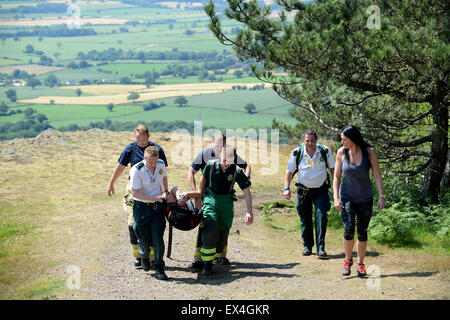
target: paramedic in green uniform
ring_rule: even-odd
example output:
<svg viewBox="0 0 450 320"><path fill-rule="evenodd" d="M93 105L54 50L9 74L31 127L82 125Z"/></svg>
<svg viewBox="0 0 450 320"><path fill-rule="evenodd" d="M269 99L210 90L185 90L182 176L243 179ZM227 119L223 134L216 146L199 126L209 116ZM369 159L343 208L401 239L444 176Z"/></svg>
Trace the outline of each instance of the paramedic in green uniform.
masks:
<svg viewBox="0 0 450 320"><path fill-rule="evenodd" d="M204 264L202 272L203 275L212 275L212 266L220 255L224 247L227 243L228 236L232 225L234 214L234 193L233 186L236 181L244 194L247 208L247 212L245 216L245 221L247 225L251 225L253 221L252 200L250 190L251 182L240 167L234 163L236 152L234 148L230 146L225 146L222 150L220 159L208 161L202 172L202 176L199 185L200 193L203 194L203 214L204 226L201 253L201 257Z"/></svg>

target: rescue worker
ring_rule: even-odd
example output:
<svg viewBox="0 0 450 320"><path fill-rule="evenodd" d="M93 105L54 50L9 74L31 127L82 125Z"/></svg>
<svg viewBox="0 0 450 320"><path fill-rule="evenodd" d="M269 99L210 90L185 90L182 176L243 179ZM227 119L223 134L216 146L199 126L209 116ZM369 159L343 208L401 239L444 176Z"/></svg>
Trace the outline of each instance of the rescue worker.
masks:
<svg viewBox="0 0 450 320"><path fill-rule="evenodd" d="M195 175L198 171L203 170L209 160L220 159L220 156L222 148L226 143L226 137L222 132L217 132L213 137L212 145L198 153L190 167L188 173L188 180L192 190L195 191L197 190L195 178ZM198 229L196 248L194 254L194 261L189 264L189 268L200 269L203 267L203 263L201 259L200 248L201 250L202 242L203 222L201 222ZM250 164L246 163L239 155L235 155L235 163L240 167L245 170L245 174L249 180L250 179L251 169ZM225 244L220 256L217 260L217 263L224 265L229 265L230 263L226 256L227 254L227 244Z"/></svg>
<svg viewBox="0 0 450 320"><path fill-rule="evenodd" d="M164 206L163 202L167 199L168 191L161 192L165 187L163 180L167 176L164 161L159 160L159 152L155 146L150 146L145 149L144 156L144 160L133 166L130 171L130 185L134 202L133 209L134 223L133 228L138 239L139 249L139 253L142 259L142 264L144 271L150 270L150 251L149 246L153 242L155 257L154 266L156 279L161 280L166 280L167 276L164 271L165 264L163 259L165 247L163 237L166 224L164 213Z"/></svg>
<svg viewBox="0 0 450 320"><path fill-rule="evenodd" d="M244 194L247 208L247 212L245 216L245 224L250 225L253 221L252 199L249 187L251 182L240 167L235 164L236 150L232 147L227 145L222 149L220 159L212 160L208 161L202 172L202 176L199 185L200 192L203 196L203 207L202 205L204 225L202 240L202 244L200 252L203 265L202 275L212 275L212 267L226 245L230 229L232 225L234 214L234 193L233 186L236 181Z"/></svg>
<svg viewBox="0 0 450 320"><path fill-rule="evenodd" d="M144 125L138 125L135 129L134 133L135 135L136 141L127 145L119 157L117 165L113 172L109 182L108 191L108 195L111 196L115 193L114 184L126 167L130 164L130 167L143 160L144 152L145 148L149 146L155 146L159 153L159 159L163 160L167 168L168 165L165 154L162 148L157 144L149 140L149 135L148 128ZM131 195L130 182L129 180L126 186L125 195L123 199L123 204L124 212L126 213L131 246L134 259L134 263L135 267L141 267L141 257L138 251L139 246L138 245L137 238L133 229L134 222L133 213L133 208L132 210L133 203ZM164 190L168 190L168 182L165 176L164 181L165 186ZM154 255L153 248L151 248L151 260L154 261Z"/></svg>

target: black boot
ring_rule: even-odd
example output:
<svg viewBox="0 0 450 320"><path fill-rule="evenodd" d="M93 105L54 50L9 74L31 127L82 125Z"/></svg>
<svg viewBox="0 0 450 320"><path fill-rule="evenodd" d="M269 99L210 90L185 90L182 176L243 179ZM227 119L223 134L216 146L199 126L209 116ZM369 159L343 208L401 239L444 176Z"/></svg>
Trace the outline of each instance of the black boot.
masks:
<svg viewBox="0 0 450 320"><path fill-rule="evenodd" d="M136 258L134 261L134 266L136 267L140 267L142 266L141 262L141 258L139 257L140 258Z"/></svg>
<svg viewBox="0 0 450 320"><path fill-rule="evenodd" d="M155 274L156 279L161 280L167 280L168 278L164 271L164 267L156 267L155 270L156 271Z"/></svg>
<svg viewBox="0 0 450 320"><path fill-rule="evenodd" d="M201 273L203 275L204 275L208 276L213 274L212 268L212 264L209 260L209 262L204 263L203 269Z"/></svg>
<svg viewBox="0 0 450 320"><path fill-rule="evenodd" d="M217 263L221 265L229 265L231 264L229 260L225 257L222 257L217 259Z"/></svg>
<svg viewBox="0 0 450 320"><path fill-rule="evenodd" d="M204 264L203 263L202 261L196 261L189 263L188 267L194 269L202 269Z"/></svg>
<svg viewBox="0 0 450 320"><path fill-rule="evenodd" d="M151 264L149 258L143 258L141 259L142 263L142 264L144 271L149 271L151 266Z"/></svg>

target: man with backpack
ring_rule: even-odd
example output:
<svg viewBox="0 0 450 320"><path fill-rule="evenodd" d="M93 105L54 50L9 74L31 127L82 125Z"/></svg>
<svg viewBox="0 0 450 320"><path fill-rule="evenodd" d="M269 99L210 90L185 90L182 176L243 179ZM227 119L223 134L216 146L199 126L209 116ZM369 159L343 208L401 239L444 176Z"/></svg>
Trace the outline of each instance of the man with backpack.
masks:
<svg viewBox="0 0 450 320"><path fill-rule="evenodd" d="M303 135L303 143L292 151L289 159L285 176L284 199L290 200L291 195L290 188L290 184L296 172L298 172L297 193L297 199L296 208L300 217L301 225L301 230L304 249L301 255L308 256L312 254L312 248L314 244L314 236L312 218L312 209L313 203L315 210L315 225L317 257L323 259L327 257L325 249L325 238L327 222L327 213L331 208L328 190L331 184L329 180L327 169L329 169L333 177L335 161L329 148L317 141L317 134L311 130L306 130Z"/></svg>
<svg viewBox="0 0 450 320"><path fill-rule="evenodd" d="M230 146L226 146L221 150L221 159L210 160L203 169L199 187L200 192L203 196L203 206L202 206L204 226L203 231L202 244L200 252L203 265L202 275L211 275L213 265L227 243L229 232L232 225L234 214L234 183L237 182L239 186L244 193L247 209L245 217L245 221L247 225L252 224L253 220L252 200L250 190L251 182L240 167L235 164L236 150Z"/></svg>
<svg viewBox="0 0 450 320"><path fill-rule="evenodd" d="M114 184L128 165L131 167L140 162L144 159L144 150L150 146L154 146L158 149L159 157L163 162L167 168L168 165L164 150L157 144L149 140L149 134L147 126L141 124L136 127L134 132L136 140L125 147L118 160L118 163L111 176L108 187L108 195L111 196L115 193ZM127 216L128 228L130 237L130 241L134 258L134 263L135 267L141 267L142 258L138 251L139 247L137 238L133 227L134 223L133 212L133 204L130 183L130 176L126 187L126 191L123 200L123 207ZM167 177L164 177L163 182L165 187L163 191L168 192L168 184ZM151 247L150 261L154 261L154 251Z"/></svg>

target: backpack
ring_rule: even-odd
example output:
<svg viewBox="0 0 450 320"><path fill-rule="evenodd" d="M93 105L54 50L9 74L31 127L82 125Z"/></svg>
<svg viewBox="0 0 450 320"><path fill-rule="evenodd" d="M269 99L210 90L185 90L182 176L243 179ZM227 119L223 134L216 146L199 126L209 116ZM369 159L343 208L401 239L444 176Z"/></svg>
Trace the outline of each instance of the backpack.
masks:
<svg viewBox="0 0 450 320"><path fill-rule="evenodd" d="M178 205L177 202L166 204L165 212L165 216L170 226L172 226L178 230L187 231L194 229L198 225L202 219L202 211L194 207L194 211L187 209L183 208Z"/></svg>
<svg viewBox="0 0 450 320"><path fill-rule="evenodd" d="M304 145L303 143L297 147L293 152L294 157L295 156L296 161L296 165L295 170L292 176L293 177L298 171L298 167L302 158L303 158L304 152ZM323 161L325 162L326 168L326 169L328 169L327 157L328 149L326 146L319 142L317 142L317 145L319 149L322 160ZM327 170L327 181L328 189L330 186L330 178Z"/></svg>

